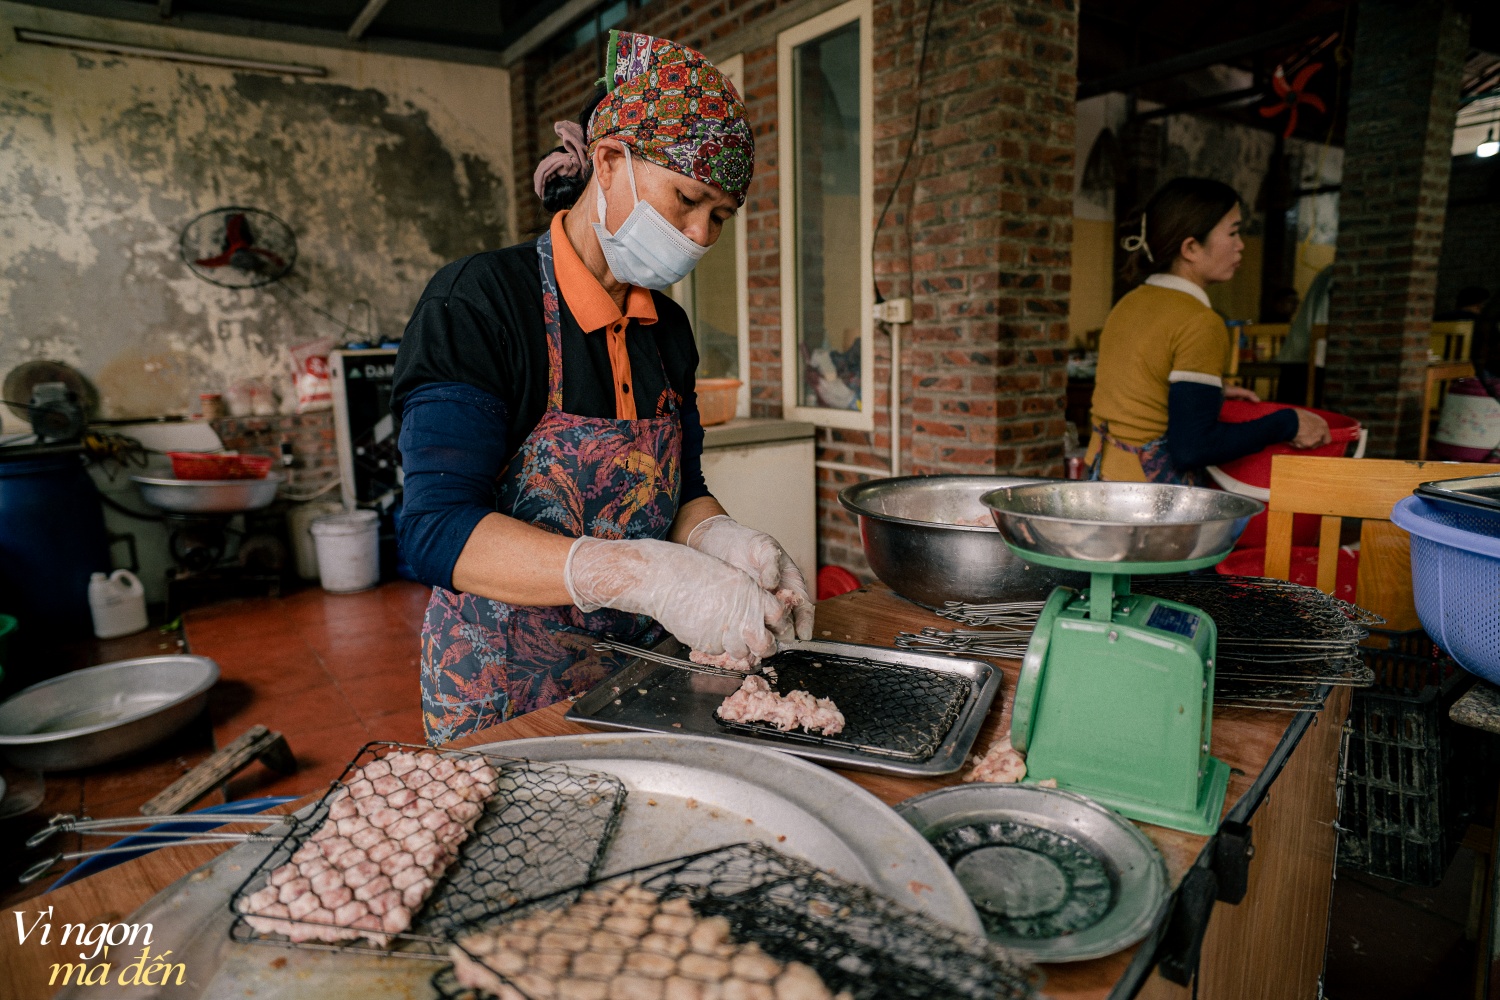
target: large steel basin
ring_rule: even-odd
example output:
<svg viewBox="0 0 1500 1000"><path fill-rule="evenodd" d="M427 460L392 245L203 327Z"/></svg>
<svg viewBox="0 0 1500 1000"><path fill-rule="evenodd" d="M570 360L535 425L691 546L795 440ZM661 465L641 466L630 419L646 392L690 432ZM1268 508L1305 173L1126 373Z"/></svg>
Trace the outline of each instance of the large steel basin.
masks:
<svg viewBox="0 0 1500 1000"><path fill-rule="evenodd" d="M55 771L89 767L123 757L164 739L193 719L205 707L208 691L218 679L220 669L212 659L190 655L165 655L119 661L75 671L29 686L0 704L0 755L17 767L30 770Z"/></svg>
<svg viewBox="0 0 1500 1000"><path fill-rule="evenodd" d="M131 477L140 491L143 500L149 505L172 513L195 514L226 514L248 512L266 507L274 501L282 477L274 472L261 479L207 480L186 480L137 475Z"/></svg>
<svg viewBox="0 0 1500 1000"><path fill-rule="evenodd" d="M938 609L947 601L978 603L1045 599L1056 585L1085 586L1086 576L1029 565L1009 549L980 497L1003 487L1050 482L1044 479L977 475L938 475L876 479L848 487L839 494L840 503L857 518L866 559L879 579L901 596Z"/></svg>

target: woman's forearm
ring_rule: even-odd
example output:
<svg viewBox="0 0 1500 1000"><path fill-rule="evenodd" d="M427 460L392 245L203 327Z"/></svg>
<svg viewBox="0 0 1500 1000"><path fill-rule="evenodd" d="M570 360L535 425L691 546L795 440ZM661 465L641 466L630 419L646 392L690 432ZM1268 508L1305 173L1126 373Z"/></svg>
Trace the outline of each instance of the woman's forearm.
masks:
<svg viewBox="0 0 1500 1000"><path fill-rule="evenodd" d="M668 540L684 545L695 526L710 517L728 514L712 495L697 497L680 507L669 531Z"/></svg>
<svg viewBox="0 0 1500 1000"><path fill-rule="evenodd" d="M536 606L557 606L573 604L564 580L564 568L574 539L544 530L497 512L485 516L474 528L452 569L453 589L515 605ZM684 543L694 527L702 520L726 512L712 496L697 498L680 508L668 534L671 541Z"/></svg>
<svg viewBox="0 0 1500 1000"><path fill-rule="evenodd" d="M564 581L564 570L573 538L553 533L499 513L491 513L480 520L470 535L455 564L452 573L453 589L515 605L530 606L570 606L573 602Z"/></svg>

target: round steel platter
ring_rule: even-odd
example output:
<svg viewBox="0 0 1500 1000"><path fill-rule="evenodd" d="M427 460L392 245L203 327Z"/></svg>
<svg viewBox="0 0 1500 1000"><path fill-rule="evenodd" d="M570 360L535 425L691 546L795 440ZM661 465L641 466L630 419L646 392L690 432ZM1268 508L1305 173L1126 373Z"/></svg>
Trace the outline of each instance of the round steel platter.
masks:
<svg viewBox="0 0 1500 1000"><path fill-rule="evenodd" d="M1023 785L975 784L943 788L899 803L896 812L923 834L950 866L976 906L988 937L1019 957L1038 962L1067 962L1102 957L1127 947L1145 936L1167 893L1166 869L1155 847L1135 825L1081 794Z"/></svg>
<svg viewBox="0 0 1500 1000"><path fill-rule="evenodd" d="M786 754L703 737L638 734L604 734L509 741L474 748L504 756L572 764L618 775L630 789L625 811L603 867L606 873L735 842L758 840L868 886L965 932L982 935L983 925L959 882L921 834L863 789L830 771ZM434 962L237 943L229 939L229 897L272 847L252 842L232 849L149 900L130 919L153 923L155 941L188 967L191 984L171 991L172 998L316 998L320 1000L367 1000L370 996L430 1000ZM85 1000L94 992L85 986L63 988L53 1000ZM160 994L144 989L140 1000L151 1000Z"/></svg>
<svg viewBox="0 0 1500 1000"><path fill-rule="evenodd" d="M507 756L560 763L614 774L626 784L629 793L620 827L602 864L605 872L624 870L737 842L758 840L864 885L965 932L982 934L983 926L961 884L925 839L870 793L837 774L784 753L705 737L640 734L600 734L510 741L472 748Z"/></svg>

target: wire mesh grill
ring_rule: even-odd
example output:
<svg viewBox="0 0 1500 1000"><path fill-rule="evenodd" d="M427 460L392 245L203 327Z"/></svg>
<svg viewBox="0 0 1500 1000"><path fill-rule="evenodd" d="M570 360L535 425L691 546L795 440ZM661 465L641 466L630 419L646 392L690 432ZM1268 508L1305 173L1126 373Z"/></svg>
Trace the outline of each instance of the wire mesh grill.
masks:
<svg viewBox="0 0 1500 1000"><path fill-rule="evenodd" d="M913 761L927 760L935 754L962 710L972 687L970 679L959 674L891 662L790 649L764 661L764 673L774 690L783 695L794 690L805 690L817 698L832 698L845 718L844 730L834 736L816 735L799 731L782 732L768 723L716 720L722 728L790 741L856 750L868 754Z"/></svg>
<svg viewBox="0 0 1500 1000"><path fill-rule="evenodd" d="M1034 968L1015 962L1006 952L984 940L955 931L877 894L761 844L740 844L657 864L558 894L505 915L503 922L543 909L558 910L573 904L586 889L625 883L642 887L664 899L685 898L698 917L725 917L733 942L753 943L780 963L799 962L813 969L833 993L864 1000L1005 1000L1035 996L1040 977ZM475 1000L485 994L460 985L450 969L440 971L432 981L444 1000ZM494 971L504 982L515 984L480 956L464 948L464 954ZM530 1000L543 1000L538 993L517 988L517 994Z"/></svg>
<svg viewBox="0 0 1500 1000"><path fill-rule="evenodd" d="M306 817L300 818L233 895L230 907L237 915L230 929L231 940L430 959L441 956L448 937L461 927L498 910L511 908L594 878L623 811L627 790L616 777L566 766L464 751L437 751L428 747L386 742L367 743ZM457 858L441 878L406 932L393 935L387 948L359 939L347 942L293 941L283 934L257 932L240 912L240 901L267 885L270 873L287 862L327 819L333 799L359 769L379 758L402 751L460 759L481 757L498 772L497 790L488 798ZM288 920L312 930L326 930L328 925Z"/></svg>

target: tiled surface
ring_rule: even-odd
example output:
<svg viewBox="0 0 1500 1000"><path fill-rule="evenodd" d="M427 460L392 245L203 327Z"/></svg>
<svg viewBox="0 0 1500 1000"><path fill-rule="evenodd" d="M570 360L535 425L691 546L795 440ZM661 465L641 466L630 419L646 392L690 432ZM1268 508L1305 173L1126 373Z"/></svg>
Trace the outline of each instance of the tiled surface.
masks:
<svg viewBox="0 0 1500 1000"><path fill-rule="evenodd" d="M282 777L254 764L229 783L229 798L310 793L336 777L362 744L373 739L423 743L418 678L419 633L430 589L409 583L392 583L364 593L340 596L312 588L286 597L235 600L188 612L186 619L187 642L193 652L216 659L222 670L221 682L209 698L215 743L223 746L257 723L284 734L300 766L296 774Z"/></svg>

